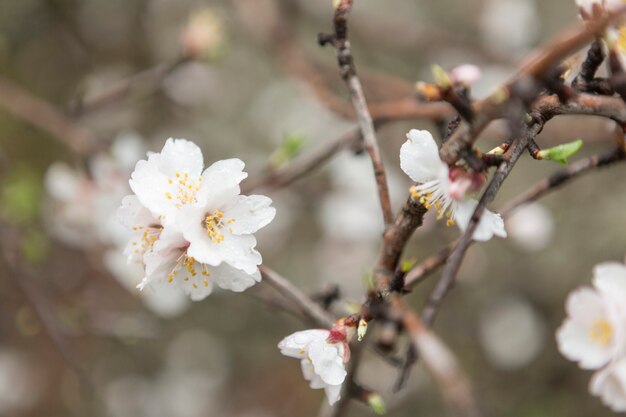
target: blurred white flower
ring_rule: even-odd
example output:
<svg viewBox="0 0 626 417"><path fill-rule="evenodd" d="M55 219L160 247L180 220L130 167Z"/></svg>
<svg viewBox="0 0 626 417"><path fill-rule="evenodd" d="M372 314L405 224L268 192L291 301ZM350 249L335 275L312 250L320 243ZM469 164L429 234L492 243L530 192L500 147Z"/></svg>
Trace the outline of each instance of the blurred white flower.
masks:
<svg viewBox="0 0 626 417"><path fill-rule="evenodd" d="M469 173L462 168L456 166L451 169L440 159L437 145L429 131L412 129L407 135L408 140L402 145L400 153L400 164L402 169L411 179L419 184L411 188L412 197L418 199L427 208L435 207L438 214L437 218L441 219L446 216L448 225L457 224L462 231L466 229L477 204L477 200L465 199L467 192L479 189L485 178L480 174ZM502 218L497 214L485 209L472 238L477 241L486 241L495 236L507 237Z"/></svg>
<svg viewBox="0 0 626 417"><path fill-rule="evenodd" d="M332 331L320 329L315 329L296 332L283 339L278 345L281 354L301 360L301 368L305 378L313 389L324 389L330 406L340 399L341 388L347 373L344 365L349 357L349 349L345 334L337 334Z"/></svg>
<svg viewBox="0 0 626 417"><path fill-rule="evenodd" d="M175 283L194 300L201 300L211 293L213 282L225 289L240 292L260 281L260 274L257 267L261 262L261 255L253 248L257 245L254 233L269 223L275 217L275 209L271 206L271 199L264 196L241 196L239 182L248 176L243 170L245 164L238 159L218 161L203 171L203 158L200 149L192 142L182 139L168 139L161 153L150 154L147 160L139 161L129 183L136 196L127 196L119 210L120 222L135 232L126 251L131 261L143 262L145 266L145 279L137 286L142 289L149 285Z"/></svg>
<svg viewBox="0 0 626 417"><path fill-rule="evenodd" d="M361 243L365 240L378 241L383 231L383 226L379 220L380 216L380 204L378 200L371 162L365 155L359 156L343 153L332 161L330 167L330 174L333 186L332 191L325 196L321 203L321 208L318 213L320 222L325 234L334 239L344 241L352 241ZM403 183L393 172L388 171L388 183L391 196L392 204L405 197L401 194L405 191Z"/></svg>
<svg viewBox="0 0 626 417"><path fill-rule="evenodd" d="M35 370L31 361L23 355L3 348L0 352L0 415L16 415L20 414L36 405L41 398L41 379Z"/></svg>
<svg viewBox="0 0 626 417"><path fill-rule="evenodd" d="M583 287L575 291L569 295L566 305L568 316L557 332L557 338L559 349L564 356L573 361L577 361L582 369L597 369L623 356L626 352L626 266L615 263L605 263L597 266L594 270L593 288Z"/></svg>
<svg viewBox="0 0 626 417"><path fill-rule="evenodd" d="M452 69L448 74L450 78L453 83L459 83L467 85L471 85L481 79L482 74L481 70L478 66L470 64L463 64Z"/></svg>
<svg viewBox="0 0 626 417"><path fill-rule="evenodd" d="M594 374L590 382L589 389L592 394L601 398L602 402L616 412L626 412L626 358L622 358Z"/></svg>
<svg viewBox="0 0 626 417"><path fill-rule="evenodd" d="M524 298L517 296L506 296L499 298L486 308L480 322L480 341L488 360L495 366L501 369L511 370L523 368L533 361L540 352L545 342L546 330L544 321L530 303Z"/></svg>
<svg viewBox="0 0 626 417"><path fill-rule="evenodd" d="M554 232L554 220L549 210L539 203L530 203L517 208L512 215L506 218L505 222L508 233L515 243L529 251L538 251L543 249L551 242Z"/></svg>
<svg viewBox="0 0 626 417"><path fill-rule="evenodd" d="M187 310L190 304L189 297L180 290L158 286L152 286L144 291L136 292L136 287L140 284L144 275L143 267L139 264L129 264L126 257L117 249L111 249L104 254L104 264L118 282L130 292L138 296L147 308L155 314L163 318L172 318L177 316Z"/></svg>
<svg viewBox="0 0 626 417"><path fill-rule="evenodd" d="M507 55L522 52L529 47L536 38L539 31L540 20L536 2L532 0L487 0L483 5L483 11L480 21L481 34L485 45Z"/></svg>

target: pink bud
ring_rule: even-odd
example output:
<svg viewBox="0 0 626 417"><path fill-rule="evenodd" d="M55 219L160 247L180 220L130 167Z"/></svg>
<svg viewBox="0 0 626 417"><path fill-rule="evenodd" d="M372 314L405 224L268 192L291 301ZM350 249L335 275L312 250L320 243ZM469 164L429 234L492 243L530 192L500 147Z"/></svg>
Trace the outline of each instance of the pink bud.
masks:
<svg viewBox="0 0 626 417"><path fill-rule="evenodd" d="M455 68L450 71L449 75L453 83L457 83L469 85L475 83L480 79L482 74L480 68L474 65L470 64L464 64Z"/></svg>

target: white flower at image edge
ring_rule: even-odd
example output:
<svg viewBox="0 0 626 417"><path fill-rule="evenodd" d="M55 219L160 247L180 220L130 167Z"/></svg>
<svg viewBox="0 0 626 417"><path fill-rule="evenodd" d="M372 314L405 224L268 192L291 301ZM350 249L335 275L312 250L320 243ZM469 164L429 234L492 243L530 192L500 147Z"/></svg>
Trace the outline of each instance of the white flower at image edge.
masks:
<svg viewBox="0 0 626 417"><path fill-rule="evenodd" d="M434 207L437 211L439 220L446 216L448 225L457 224L462 231L466 229L478 202L474 200L465 198L465 193L472 188L472 179L468 176L461 176L453 181L450 177L450 171L447 165L440 159L437 145L431 134L427 131L412 129L407 135L407 140L402 146L400 152L400 161L402 170L414 181L419 184L412 188L412 195L428 208ZM488 241L494 236L507 237L502 218L498 214L485 209L473 236L475 241Z"/></svg>
<svg viewBox="0 0 626 417"><path fill-rule="evenodd" d="M305 378L313 389L324 389L330 406L340 399L341 387L347 374L344 364L346 353L344 344L329 342L330 330L315 329L296 332L283 339L278 345L281 354L301 360L301 368Z"/></svg>
<svg viewBox="0 0 626 417"><path fill-rule="evenodd" d="M257 266L262 262L260 253L255 250L256 240L253 234L272 221L275 215L270 199L264 196L241 196L239 182L248 176L243 170L244 164L240 159L229 159L216 162L203 171L203 159L200 149L193 143L183 139L168 139L161 153L149 154L148 160L139 161L129 183L135 195L126 196L118 213L121 222L134 232L125 252L131 262L144 262L146 275L139 287L143 289L146 285L177 284L196 301L210 295L213 281L220 287L234 291L242 291L261 280Z"/></svg>
<svg viewBox="0 0 626 417"><path fill-rule="evenodd" d="M604 403L615 411L626 411L626 266L618 263L605 263L596 266L594 270L593 288L583 287L570 294L566 302L567 317L557 332L557 340L559 349L566 358L578 362L582 369L603 369L595 373L590 384L590 392L601 398Z"/></svg>

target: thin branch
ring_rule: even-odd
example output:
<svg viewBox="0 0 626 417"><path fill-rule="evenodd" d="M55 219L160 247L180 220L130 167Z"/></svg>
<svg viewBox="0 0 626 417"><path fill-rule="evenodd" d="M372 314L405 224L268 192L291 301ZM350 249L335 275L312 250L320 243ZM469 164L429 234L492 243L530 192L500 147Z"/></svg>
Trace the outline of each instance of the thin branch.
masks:
<svg viewBox="0 0 626 417"><path fill-rule="evenodd" d="M269 171L244 183L242 187L242 193L248 193L253 190L261 188L282 188L287 186L311 172L333 157L340 151L356 143L360 138L360 130L357 128L353 128L339 137L325 142L309 152L299 156L280 169L273 171Z"/></svg>
<svg viewBox="0 0 626 417"><path fill-rule="evenodd" d="M529 127L525 127L522 135L511 147L508 152L508 160L501 164L481 198L472 216L468 226L457 245L450 256L445 267L441 278L427 300L422 316L425 324L430 326L435 318L436 313L444 298L452 287L455 282L457 274L466 252L472 242L472 238L487 204L492 202L504 181L526 148L529 140L537 135L543 126L542 122L538 121Z"/></svg>
<svg viewBox="0 0 626 417"><path fill-rule="evenodd" d="M61 143L79 155L86 155L93 151L97 143L97 139L91 132L80 126L52 105L37 97L5 78L0 77L0 106L17 118L22 120L50 134Z"/></svg>
<svg viewBox="0 0 626 417"><path fill-rule="evenodd" d="M329 328L333 325L334 321L333 317L323 309L306 294L296 287L290 282L279 274L262 264L259 268L265 283L266 282L289 300L299 306L308 319L316 325L323 328Z"/></svg>
<svg viewBox="0 0 626 417"><path fill-rule="evenodd" d="M398 310L404 327L410 338L412 346L419 354L423 364L438 385L443 398L455 415L461 417L477 417L481 415L473 394L473 390L469 379L462 370L457 360L451 350L431 331L425 326L417 315L407 306L399 295L395 295L391 301L394 308Z"/></svg>
<svg viewBox="0 0 626 417"><path fill-rule="evenodd" d="M385 226L390 225L393 221L393 216L384 166L378 145L373 121L368 109L361 83L357 75L350 47L350 43L347 37L347 19L352 7L353 0L341 0L335 9L334 20L334 36L320 35L319 40L322 46L330 42L337 48L337 57L340 73L348 87L352 103L357 115L358 123L363 136L365 147L371 159L377 186L379 198Z"/></svg>
<svg viewBox="0 0 626 417"><path fill-rule="evenodd" d="M579 25L555 37L552 41L533 52L524 61L519 71L505 84L498 89L501 99L488 98L474 106L478 111L473 125L460 129L444 144L440 150L441 159L448 164L454 164L460 157L462 152L474 143L480 134L492 120L502 116L502 113L510 103L511 98L519 99L521 95L535 95L538 90L536 84L553 68L569 55L579 49L602 32L607 25L626 12L626 6L622 6L613 13L584 25Z"/></svg>
<svg viewBox="0 0 626 417"><path fill-rule="evenodd" d="M188 57L182 56L171 62L167 63L162 63L133 75L114 84L110 87L94 96L83 99L78 99L72 105L72 114L76 117L80 117L97 111L110 106L120 101L125 99L141 87L146 95L150 94L159 89L162 85L164 79L182 65L191 61ZM145 87L149 87L148 91Z"/></svg>

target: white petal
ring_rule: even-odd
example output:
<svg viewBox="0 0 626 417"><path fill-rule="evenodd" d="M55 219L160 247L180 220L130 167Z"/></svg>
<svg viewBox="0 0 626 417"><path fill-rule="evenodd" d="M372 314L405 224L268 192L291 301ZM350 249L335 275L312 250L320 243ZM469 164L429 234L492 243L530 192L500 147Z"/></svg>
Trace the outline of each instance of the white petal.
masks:
<svg viewBox="0 0 626 417"><path fill-rule="evenodd" d="M312 389L320 389L325 387L327 385L323 381L317 373L316 375L312 362L307 358L301 360L301 368L304 378L311 384L309 384Z"/></svg>
<svg viewBox="0 0 626 417"><path fill-rule="evenodd" d="M199 204L203 205L210 209L221 209L232 201L240 192L239 183L249 175L243 171L245 164L240 159L232 158L234 159L221 160L214 163L202 173L203 183L201 189L198 193L198 197Z"/></svg>
<svg viewBox="0 0 626 417"><path fill-rule="evenodd" d="M192 177L196 177L201 174L203 167L203 157L200 148L192 142L185 139L177 139L169 138L162 149L159 164L159 170L168 177L174 177L177 172L182 173L187 173Z"/></svg>
<svg viewBox="0 0 626 417"><path fill-rule="evenodd" d="M447 166L440 160L439 153L437 145L429 131L412 129L407 135L408 140L402 145L400 152L400 164L402 169L413 181L421 183L427 182L439 178L443 170L447 170Z"/></svg>
<svg viewBox="0 0 626 417"><path fill-rule="evenodd" d="M177 218L177 225L184 237L189 243L188 254L199 262L214 266L218 265L224 260L215 248L219 244L212 242L203 225L204 218L206 215L206 211L203 207L189 205L181 208L180 214Z"/></svg>
<svg viewBox="0 0 626 417"><path fill-rule="evenodd" d="M489 210L485 209L472 238L476 241L489 241L494 235L505 238L507 235L506 231L504 227L504 222L500 215ZM467 228L478 203L478 201L471 199L469 199L458 203L454 212L454 219L460 229L464 232Z"/></svg>
<svg viewBox="0 0 626 417"><path fill-rule="evenodd" d="M338 349L336 344L331 344L325 341L315 340L309 346L309 356L314 365L315 371L322 379L326 383L332 385L339 385L343 382L347 373L344 366L343 360L343 356Z"/></svg>
<svg viewBox="0 0 626 417"><path fill-rule="evenodd" d="M307 330L296 332L286 337L278 344L278 348L280 349L282 354L288 356L300 359L306 358L307 354L306 353L309 344L314 340L324 340L328 337L330 333L328 330L318 329L314 329L310 330Z"/></svg>
<svg viewBox="0 0 626 417"><path fill-rule="evenodd" d="M132 190L137 196L141 203L156 216L171 215L175 207L172 201L167 199L167 193L173 191L168 183L168 177L159 171L159 166L160 154L150 154L147 161L143 160L138 161L130 179L129 184Z"/></svg>
<svg viewBox="0 0 626 417"><path fill-rule="evenodd" d="M234 292L241 292L261 281L261 275L258 269L252 274L249 274L241 270L232 267L225 263L223 263L218 266L211 268L211 278L220 288L233 291Z"/></svg>
<svg viewBox="0 0 626 417"><path fill-rule="evenodd" d="M335 404L341 397L340 397L342 385L341 384L337 385L333 385L327 384L325 387L325 391L328 401L331 406Z"/></svg>
<svg viewBox="0 0 626 417"><path fill-rule="evenodd" d="M594 269L594 277L593 282L595 287L602 293L608 296L616 298L621 301L626 300L626 265L615 262L610 262L597 265Z"/></svg>
<svg viewBox="0 0 626 417"><path fill-rule="evenodd" d="M142 205L138 198L134 195L127 195L122 200L121 206L117 209L117 215L120 223L129 228L138 227L147 227L158 223L158 222L149 210Z"/></svg>
<svg viewBox="0 0 626 417"><path fill-rule="evenodd" d="M602 402L616 412L626 412L626 359L622 359L617 362L610 365L604 369L595 373L590 382L589 389L592 394L601 398Z"/></svg>
<svg viewBox="0 0 626 417"><path fill-rule="evenodd" d="M607 320L607 313L601 297L592 289L584 287L570 294L568 298L566 308L569 316L557 331L557 340L559 349L564 356L570 360L578 362L580 367L584 369L597 369L603 366L612 359L615 350L613 342L603 346L593 341L589 334L595 320Z"/></svg>
<svg viewBox="0 0 626 417"><path fill-rule="evenodd" d="M276 212L275 208L271 207L272 200L265 196L255 195L249 196L239 196L230 207L224 209L225 218L235 220L228 226L233 234L247 234L254 233L271 222L275 216Z"/></svg>

